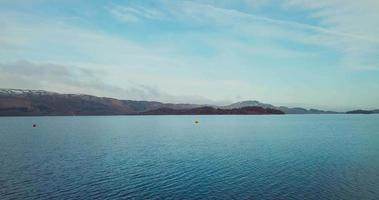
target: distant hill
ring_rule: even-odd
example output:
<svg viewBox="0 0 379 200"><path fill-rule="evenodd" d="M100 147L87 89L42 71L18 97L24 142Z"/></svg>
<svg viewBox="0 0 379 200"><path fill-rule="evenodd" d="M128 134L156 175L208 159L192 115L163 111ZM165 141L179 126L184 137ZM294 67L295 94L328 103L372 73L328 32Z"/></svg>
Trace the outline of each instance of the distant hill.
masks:
<svg viewBox="0 0 379 200"><path fill-rule="evenodd" d="M375 109L377 110L354 110L346 112L348 114L379 114L379 109Z"/></svg>
<svg viewBox="0 0 379 200"><path fill-rule="evenodd" d="M199 115L197 114L206 115L233 115L231 114L240 115L252 115L273 114L285 114L285 113L279 110L277 110L269 108L264 108L256 106L252 107L248 107L229 109L223 109L211 107L206 106L208 107L201 107L183 110L176 110L168 108L161 108L141 113L141 114L146 115Z"/></svg>
<svg viewBox="0 0 379 200"><path fill-rule="evenodd" d="M229 109L235 108L239 108L253 106L257 106L265 108L269 108L279 110L287 114L336 114L339 112L330 111L326 111L315 109L307 109L298 107L292 108L287 107L283 106L276 106L269 104L262 103L258 101L244 101L235 103L225 106L221 106L220 108Z"/></svg>
<svg viewBox="0 0 379 200"><path fill-rule="evenodd" d="M256 106L266 108L274 108L276 107L270 104L260 103L262 102L256 101L251 100L249 101L243 101L235 103L225 106L221 106L218 108L227 109L231 109L247 107L251 107Z"/></svg>

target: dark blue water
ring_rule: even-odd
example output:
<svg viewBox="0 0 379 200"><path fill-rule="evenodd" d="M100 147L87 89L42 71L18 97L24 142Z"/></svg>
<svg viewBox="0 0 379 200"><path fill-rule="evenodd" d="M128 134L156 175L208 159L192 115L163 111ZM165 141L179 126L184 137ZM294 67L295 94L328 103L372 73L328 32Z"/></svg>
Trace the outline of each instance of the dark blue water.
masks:
<svg viewBox="0 0 379 200"><path fill-rule="evenodd" d="M379 115L289 115L285 116L126 116L104 117L40 117L0 118L0 199L190 199L355 199L379 199ZM194 120L199 120L200 124L194 125ZM38 126L32 129L34 122Z"/></svg>

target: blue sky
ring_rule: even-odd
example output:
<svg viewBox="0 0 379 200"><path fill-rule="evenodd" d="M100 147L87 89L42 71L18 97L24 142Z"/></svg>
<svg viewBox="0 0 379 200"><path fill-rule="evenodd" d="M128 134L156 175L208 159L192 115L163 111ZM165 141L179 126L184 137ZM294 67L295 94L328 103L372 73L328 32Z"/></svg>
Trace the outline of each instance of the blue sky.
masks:
<svg viewBox="0 0 379 200"><path fill-rule="evenodd" d="M316 1L294 0L241 0L165 1L157 0L151 1L131 0L127 1L21 0L0 0L0 85L4 88L42 89L67 93L83 93L127 99L222 104L246 100L257 100L278 105L311 107L340 110L355 108L379 108L379 3L375 0L322 0Z"/></svg>

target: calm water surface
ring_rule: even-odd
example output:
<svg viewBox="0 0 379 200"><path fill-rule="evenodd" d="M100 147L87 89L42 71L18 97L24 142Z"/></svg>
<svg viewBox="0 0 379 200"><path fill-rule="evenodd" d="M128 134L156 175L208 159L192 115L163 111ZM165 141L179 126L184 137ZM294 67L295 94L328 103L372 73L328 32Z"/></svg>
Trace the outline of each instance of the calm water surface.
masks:
<svg viewBox="0 0 379 200"><path fill-rule="evenodd" d="M379 199L379 115L288 115L284 116L123 116L101 117L40 117L0 118L0 199L200 199L365 199ZM194 125L194 120L199 120L200 124ZM33 123L37 124L37 128L32 128Z"/></svg>

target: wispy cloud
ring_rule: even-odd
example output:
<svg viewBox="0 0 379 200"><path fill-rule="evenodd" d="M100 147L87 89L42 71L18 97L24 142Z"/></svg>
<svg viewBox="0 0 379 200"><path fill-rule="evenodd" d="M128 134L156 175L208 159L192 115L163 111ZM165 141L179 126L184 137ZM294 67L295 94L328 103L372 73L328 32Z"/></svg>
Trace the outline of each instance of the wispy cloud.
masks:
<svg viewBox="0 0 379 200"><path fill-rule="evenodd" d="M378 50L379 44L379 5L378 1L372 0L364 0L360 1L348 0L328 0L312 1L312 2L301 0L288 0L283 2L283 6L289 9L299 9L307 11L309 17L318 20L320 26L324 27L334 33L342 33L334 36L324 35L316 35L317 39L311 42L320 42L338 50L344 55L340 63L355 69L379 69L379 54Z"/></svg>
<svg viewBox="0 0 379 200"><path fill-rule="evenodd" d="M252 23L255 21L260 21L274 25L283 26L290 28L302 29L314 31L321 33L350 38L352 39L363 40L371 42L379 43L379 37L372 37L365 35L351 33L340 30L336 30L332 28L327 28L320 26L312 25L289 20L284 20L257 15L240 11L239 10L222 8L209 4L198 3L187 1L169 3L165 1L165 3L171 8L166 10L168 12L164 13L156 8L144 8L140 6L124 6L120 5L114 6L109 11L118 18L123 19L127 22L134 21L132 22L140 21L137 19L147 19L160 20L164 19L169 20L191 20L194 22L203 22L221 24L247 23ZM296 2L290 0L287 6L293 5L294 6L300 4L301 1ZM320 3L309 7L313 8L322 8L324 4ZM320 16L321 11L317 14L312 14L312 16ZM308 4L307 2L303 2L304 5Z"/></svg>
<svg viewBox="0 0 379 200"><path fill-rule="evenodd" d="M126 22L137 22L146 19L159 20L166 19L166 15L162 12L156 9L151 9L140 6L130 6L114 5L109 8L110 13L120 20Z"/></svg>
<svg viewBox="0 0 379 200"><path fill-rule="evenodd" d="M163 1L168 9L164 14L157 8L144 8L143 11L135 8L133 5L124 6L120 5L116 7L120 11L116 17L129 16L132 12L136 18L150 18L148 19L179 21L189 24L201 24L212 27L217 26L227 27L229 31L233 30L238 34L243 34L242 30L251 37L258 35L261 37L275 37L282 40L291 40L300 44L324 47L334 49L342 54L341 64L348 66L355 69L366 69L379 68L379 60L375 60L368 63L364 60L378 54L379 38L379 24L378 20L372 20L379 18L379 14L378 7L371 8L370 5L375 7L375 2L370 0L361 1L358 3L354 1L338 1L340 0L311 2L300 0L288 0L282 2L283 9L306 10L309 12L308 17L317 19L320 23L314 24L303 23L291 20L285 20L258 15L237 10L219 7L213 4L207 4L188 1L172 2ZM151 15L147 13L160 13L155 15ZM369 15L364 11L371 11ZM253 4L257 3L253 0Z"/></svg>

